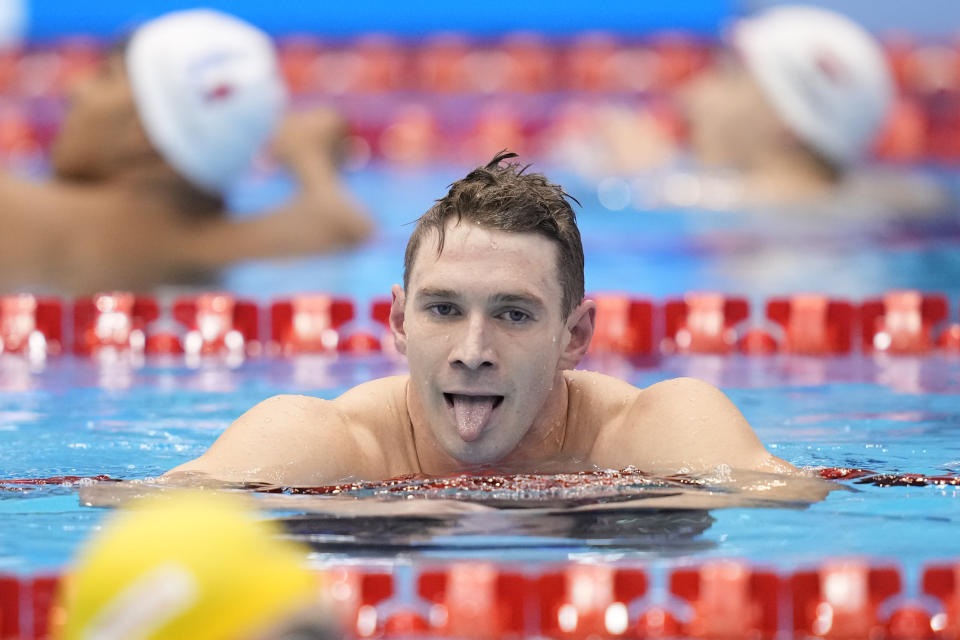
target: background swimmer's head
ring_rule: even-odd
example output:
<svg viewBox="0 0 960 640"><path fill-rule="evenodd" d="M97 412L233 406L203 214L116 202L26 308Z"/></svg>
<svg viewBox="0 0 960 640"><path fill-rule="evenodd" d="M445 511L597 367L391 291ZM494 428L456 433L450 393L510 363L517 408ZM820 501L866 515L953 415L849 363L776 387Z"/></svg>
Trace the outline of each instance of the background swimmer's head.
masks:
<svg viewBox="0 0 960 640"><path fill-rule="evenodd" d="M96 73L79 81L71 88L69 106L51 149L51 162L53 170L58 177L74 180L93 181L106 180L124 171L163 168L164 162L149 140L138 115L135 101L124 65L122 52L118 50L110 54Z"/></svg>
<svg viewBox="0 0 960 640"><path fill-rule="evenodd" d="M306 550L281 537L271 524L262 520L237 496L192 491L161 494L137 501L107 520L105 527L90 541L65 579L61 600L66 616L57 636L64 640L79 638L119 639L123 638L223 640L262 637L284 637L277 630L313 628L317 634L297 637L335 637L318 633L326 628L327 610L320 604L322 577L305 567Z"/></svg>
<svg viewBox="0 0 960 640"><path fill-rule="evenodd" d="M784 125L755 81L737 58L727 52L722 52L711 66L697 75L682 91L682 107L687 122L690 148L699 163L709 167L747 169L764 160L763 156L771 150L779 151L791 147L802 148L798 141Z"/></svg>
<svg viewBox="0 0 960 640"><path fill-rule="evenodd" d="M840 14L819 8L799 6L780 6L735 23L730 39L731 49L713 68L695 81L687 93L686 107L691 127L691 142L697 155L706 163L739 166L756 160L759 154L794 148L804 149L838 174L860 160L884 122L893 97L892 81L881 49L869 33Z"/></svg>
<svg viewBox="0 0 960 640"><path fill-rule="evenodd" d="M159 159L196 188L210 194L221 194L242 174L275 125L285 105L285 93L271 40L256 28L231 16L210 10L191 10L171 13L144 24L127 40L123 52L110 57L100 74L79 86L53 150L53 166L60 176L101 180Z"/></svg>
<svg viewBox="0 0 960 640"><path fill-rule="evenodd" d="M574 212L568 199L575 200L558 185L550 183L542 174L525 172L527 167L516 163L500 163L518 155L514 153L500 152L486 166L476 168L464 178L453 183L445 196L439 200L418 220L405 251L403 280L404 288L408 287L417 252L426 234L433 232L438 235L438 248L442 253L447 220L466 221L492 230L536 233L550 239L557 246L557 269L562 292L561 309L564 317L568 316L584 297L584 259L581 239Z"/></svg>

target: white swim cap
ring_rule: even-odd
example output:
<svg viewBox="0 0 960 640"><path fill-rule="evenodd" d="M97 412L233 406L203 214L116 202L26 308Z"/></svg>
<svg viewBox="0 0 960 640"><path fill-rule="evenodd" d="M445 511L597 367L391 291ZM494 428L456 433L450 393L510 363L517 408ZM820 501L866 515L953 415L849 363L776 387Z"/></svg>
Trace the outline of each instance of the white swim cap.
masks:
<svg viewBox="0 0 960 640"><path fill-rule="evenodd" d="M271 132L285 106L286 96L271 40L260 30L234 17L211 10L190 10L171 13L146 23L134 33L126 49L126 66L140 118L151 142L172 167L197 187L209 192L221 193L246 169L255 153Z"/></svg>
<svg viewBox="0 0 960 640"><path fill-rule="evenodd" d="M845 167L859 158L870 144L884 121L893 98L892 80L882 51L872 36L862 28L839 14L821 8L798 6L780 6L739 21L734 26L733 41L748 68L786 125L803 141L838 167Z"/></svg>

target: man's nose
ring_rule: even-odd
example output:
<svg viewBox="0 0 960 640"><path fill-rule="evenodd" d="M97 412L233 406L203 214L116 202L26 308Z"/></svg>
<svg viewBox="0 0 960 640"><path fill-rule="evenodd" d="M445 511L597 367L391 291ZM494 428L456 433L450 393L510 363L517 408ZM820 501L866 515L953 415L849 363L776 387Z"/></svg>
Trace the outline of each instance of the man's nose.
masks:
<svg viewBox="0 0 960 640"><path fill-rule="evenodd" d="M474 370L495 366L496 359L487 322L481 313L468 315L456 340L450 355L450 361L452 365Z"/></svg>

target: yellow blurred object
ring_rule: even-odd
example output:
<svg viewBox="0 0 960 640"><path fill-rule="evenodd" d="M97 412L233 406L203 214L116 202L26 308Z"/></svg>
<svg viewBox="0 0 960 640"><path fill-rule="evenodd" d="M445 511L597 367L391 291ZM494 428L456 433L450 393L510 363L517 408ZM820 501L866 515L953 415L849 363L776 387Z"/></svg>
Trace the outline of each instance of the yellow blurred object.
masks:
<svg viewBox="0 0 960 640"><path fill-rule="evenodd" d="M305 566L306 548L278 537L279 529L261 519L239 496L191 491L159 494L138 500L106 522L102 531L91 540L66 579L61 599L66 609L66 620L56 637L66 640L174 639L221 640L244 638L317 600L320 590L319 577Z"/></svg>

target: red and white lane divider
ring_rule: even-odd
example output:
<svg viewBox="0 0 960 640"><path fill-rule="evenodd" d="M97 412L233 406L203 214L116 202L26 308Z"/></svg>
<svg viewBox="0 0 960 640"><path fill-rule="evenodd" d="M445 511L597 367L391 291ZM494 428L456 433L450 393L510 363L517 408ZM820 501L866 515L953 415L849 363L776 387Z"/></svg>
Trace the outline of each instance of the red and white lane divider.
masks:
<svg viewBox="0 0 960 640"><path fill-rule="evenodd" d="M445 33L408 42L378 34L335 43L306 35L277 40L279 66L292 95L324 97L325 101L343 105L359 155L398 164L436 162L438 158L473 158L508 145L510 149L539 151L572 138L575 142L602 128L609 130L610 98L625 106L616 126L627 137L648 134L653 120L666 141L678 146L686 133L676 107L676 93L688 79L712 62L718 49L695 35L675 32L638 40L591 32L559 41L532 33L510 34L499 40L478 40L468 34ZM884 43L898 91L885 128L871 149L875 157L896 162L956 161L960 155L960 77L943 71L960 67L960 47L940 41L924 42L898 37ZM59 123L58 109L36 109L37 99L56 104L80 78L95 73L110 49L110 43L71 39L60 43L5 52L0 58L0 89L7 100L0 114L0 157L9 162L34 163L47 152ZM445 117L451 95L459 96L456 122ZM415 100L383 100L396 91ZM464 103L476 105L471 113L462 113ZM349 108L358 102L366 108Z"/></svg>
<svg viewBox="0 0 960 640"><path fill-rule="evenodd" d="M306 293L272 301L265 306L221 291L181 297L163 304L152 296L138 296L128 292L109 292L67 302L24 294L0 297L0 352L41 359L65 351L88 357L107 351L146 355L225 356L240 360L251 357L346 353L395 355L389 325L390 299L379 298L364 306L349 298L321 293ZM660 302L624 293L601 292L587 296L597 302L596 330L589 355L655 358L670 354L768 355L777 353L827 357L854 353L917 356L960 353L960 325L945 295L912 291L892 291L879 298L857 302L814 294L769 298L759 318L744 297L696 291Z"/></svg>
<svg viewBox="0 0 960 640"><path fill-rule="evenodd" d="M672 570L664 593L654 593L645 568L618 564L553 566L535 571L486 563L425 564L411 585L398 589L400 574L330 568L326 599L335 601L341 625L354 637L435 636L486 639L542 636L573 639L631 637L752 638L854 638L960 638L960 560L924 567L920 594L905 593L901 572L895 565L854 559L829 559L816 567L786 574L728 559ZM598 480L613 484L648 479L644 473L629 471L576 474L504 476L490 473L474 477L461 474L438 478L408 478L303 489L271 489L322 494L341 494L359 490L415 493L437 489L497 490L545 487L560 478L560 487ZM47 574L23 577L0 574L0 639L45 638L64 613L53 608L60 576ZM882 486L960 485L958 475L884 474L863 469L827 468L820 470L821 477ZM0 480L0 491L30 491L49 486L74 487L93 482L120 481L105 475L8 479ZM694 485L695 479L682 476L665 480ZM399 594L416 593L415 599L400 600Z"/></svg>
<svg viewBox="0 0 960 640"><path fill-rule="evenodd" d="M900 567L888 562L841 558L825 560L815 566L785 573L737 560L714 560L668 571L663 586L655 586L652 573L643 565L622 563L521 566L482 562L425 562L411 572L389 572L352 567L323 569L326 588L317 600L329 602L348 638L439 637L483 639L542 637L584 640L591 638L754 638L764 640L798 638L904 640L960 637L960 560L924 566L917 593L907 592ZM65 615L54 606L60 575L0 576L0 640L47 638Z"/></svg>
<svg viewBox="0 0 960 640"><path fill-rule="evenodd" d="M378 481L361 481L313 487L290 487L249 485L249 490L303 494L326 495L343 495L351 492L383 496L400 494L410 496L433 494L445 491L462 491L477 494L517 491L532 496L549 493L553 496L565 490L586 488L611 489L618 496L631 488L640 489L646 488L708 486L706 481L687 475L657 476L629 468L622 470L598 470L550 474L523 473L517 474L501 474L494 471L459 473L443 476L409 475ZM886 473L857 468L827 467L816 470L819 476L828 480L844 481L881 487L918 486L960 486L960 474L951 473L935 475L912 473ZM106 475L82 476L64 475L48 477L0 479L0 491L32 491L40 487L76 487L97 482L123 482L123 480Z"/></svg>

